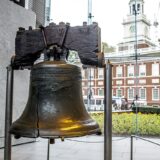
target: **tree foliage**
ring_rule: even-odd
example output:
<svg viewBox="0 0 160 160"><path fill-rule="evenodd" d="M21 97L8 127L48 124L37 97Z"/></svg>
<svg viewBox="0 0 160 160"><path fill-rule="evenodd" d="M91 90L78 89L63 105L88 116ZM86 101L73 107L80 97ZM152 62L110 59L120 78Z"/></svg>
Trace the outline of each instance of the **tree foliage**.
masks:
<svg viewBox="0 0 160 160"><path fill-rule="evenodd" d="M102 42L102 50L104 53L108 53L115 52L115 47L113 46L108 45L106 42Z"/></svg>

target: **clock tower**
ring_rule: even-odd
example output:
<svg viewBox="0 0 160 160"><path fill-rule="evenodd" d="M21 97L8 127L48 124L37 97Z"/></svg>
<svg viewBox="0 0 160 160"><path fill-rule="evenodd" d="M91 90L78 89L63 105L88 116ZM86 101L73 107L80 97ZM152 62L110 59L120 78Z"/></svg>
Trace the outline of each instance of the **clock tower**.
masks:
<svg viewBox="0 0 160 160"><path fill-rule="evenodd" d="M121 51L134 49L135 43L135 37L137 34L137 47L138 49L142 48L146 48L154 45L151 43L150 34L150 25L151 25L149 20L147 19L145 14L144 13L144 0L130 0L129 3L129 14L128 14L126 19L123 20L124 32L123 42L118 44L118 50ZM136 20L135 17L135 13L136 15Z"/></svg>

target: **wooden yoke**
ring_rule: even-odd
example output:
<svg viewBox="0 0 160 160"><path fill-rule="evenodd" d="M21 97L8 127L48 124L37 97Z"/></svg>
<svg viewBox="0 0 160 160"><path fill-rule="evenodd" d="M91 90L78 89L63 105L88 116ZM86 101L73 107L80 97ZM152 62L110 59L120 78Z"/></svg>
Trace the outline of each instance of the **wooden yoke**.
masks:
<svg viewBox="0 0 160 160"><path fill-rule="evenodd" d="M62 49L74 50L78 52L82 64L87 65L92 65L101 67L103 64L103 54L99 51L101 51L101 37L100 28L99 28L97 23L93 23L92 25L87 25L84 21L83 26L78 26L72 27L62 22L57 25L52 22L49 26L37 29L32 30L30 26L28 31L23 28L19 28L19 32L18 30L15 42L16 49L15 47L16 53L13 63L13 67L23 66L31 66L33 65L35 60L39 58L39 57L42 52L44 53L44 50L49 49L50 46L56 45Z"/></svg>

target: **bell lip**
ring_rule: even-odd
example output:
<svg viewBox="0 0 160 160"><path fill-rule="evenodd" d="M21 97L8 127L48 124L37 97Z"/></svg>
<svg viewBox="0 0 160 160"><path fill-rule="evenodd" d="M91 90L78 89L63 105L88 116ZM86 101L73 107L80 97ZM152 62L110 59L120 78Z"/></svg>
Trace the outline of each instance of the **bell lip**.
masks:
<svg viewBox="0 0 160 160"><path fill-rule="evenodd" d="M25 130L26 131L22 130L20 130L12 129L11 127L10 134L14 135L15 138L18 139L22 137L29 138L37 138L38 136L38 130L33 129Z"/></svg>
<svg viewBox="0 0 160 160"><path fill-rule="evenodd" d="M92 119L88 119L85 123L79 123L81 127L80 128L67 131L66 129L66 131L59 128L59 130L58 130L51 128L43 128L39 126L41 128L37 128L36 127L37 126L28 127L30 126L24 125L17 125L16 121L13 123L10 129L10 133L14 135L16 136L14 137L21 137L36 138L40 137L45 138L58 138L63 137L67 138L85 136L85 135L98 134L98 136L101 132L101 130L98 123Z"/></svg>
<svg viewBox="0 0 160 160"><path fill-rule="evenodd" d="M64 133L58 132L56 133L51 130L53 129L49 130L49 128L47 131L43 131L43 129L37 130L39 129L30 129L20 130L14 129L10 130L10 133L14 135L16 139L16 137L18 137L17 139L21 137L34 138L39 138L37 137L46 138L54 139L61 138L68 138L79 137L88 135L97 134L95 135L100 135L102 134L101 130L97 124L97 128L93 129L90 129L82 131L74 131L70 132L66 133L68 132L62 132Z"/></svg>
<svg viewBox="0 0 160 160"><path fill-rule="evenodd" d="M101 128L98 128L94 129L86 131L76 132L78 131L73 132L75 131L67 133L66 131L66 134L61 134L61 133L53 135L48 135L50 134L46 135L44 133L40 133L39 137L44 138L52 138L50 139L55 138L55 139L60 138L71 138L84 136L96 134L96 135L100 135L100 133L102 133L100 129Z"/></svg>
<svg viewBox="0 0 160 160"><path fill-rule="evenodd" d="M47 134L49 135L47 135L43 133L39 133L39 135L37 130L37 134L34 130L34 132L23 133L25 132L21 132L17 133L19 132L13 130L9 132L12 134L16 137L21 138L21 137L30 138L36 138L40 137L41 138L56 139L61 138L59 139L66 138L71 138L84 136L97 134L95 135L101 135L102 133L100 129L101 128L97 128L92 130L87 131L77 132L70 132L69 134L65 133L67 134L62 134L56 135L58 134L52 135ZM42 132L41 130L40 132Z"/></svg>

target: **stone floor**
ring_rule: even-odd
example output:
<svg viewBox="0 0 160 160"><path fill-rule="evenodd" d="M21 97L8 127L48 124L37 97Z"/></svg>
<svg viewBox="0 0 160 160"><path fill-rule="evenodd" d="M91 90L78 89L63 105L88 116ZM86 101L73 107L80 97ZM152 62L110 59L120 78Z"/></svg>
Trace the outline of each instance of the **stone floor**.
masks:
<svg viewBox="0 0 160 160"><path fill-rule="evenodd" d="M103 160L103 136L87 136L83 137L70 139L65 139L65 141L61 143L61 140L57 140L56 139L55 144L50 145L50 160ZM33 143L26 144L12 147L12 160L47 160L47 149L48 141L45 139L37 139L37 141ZM160 160L160 146L155 145L145 141L143 141L139 139L134 139L134 155L133 160ZM112 146L112 160L130 160L130 138L128 137L113 137ZM3 160L3 149L0 149L0 160ZM154 139L149 139L155 142L160 143L160 139L156 138L152 138Z"/></svg>

